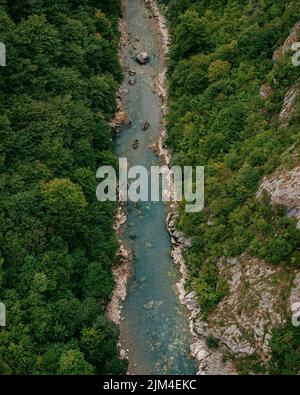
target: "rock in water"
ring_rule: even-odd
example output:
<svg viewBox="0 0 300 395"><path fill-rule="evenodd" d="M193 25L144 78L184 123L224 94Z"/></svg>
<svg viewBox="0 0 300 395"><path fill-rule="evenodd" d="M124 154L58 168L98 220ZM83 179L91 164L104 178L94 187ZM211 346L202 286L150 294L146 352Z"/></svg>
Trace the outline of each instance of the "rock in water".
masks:
<svg viewBox="0 0 300 395"><path fill-rule="evenodd" d="M136 55L136 60L139 64L143 65L147 64L150 60L150 58L148 54L146 53L148 52L141 52Z"/></svg>
<svg viewBox="0 0 300 395"><path fill-rule="evenodd" d="M133 84L134 86L136 82L136 78L133 76L129 78L129 84L133 86Z"/></svg>
<svg viewBox="0 0 300 395"><path fill-rule="evenodd" d="M129 234L129 238L132 240L133 240L137 239L137 235L133 232Z"/></svg>
<svg viewBox="0 0 300 395"><path fill-rule="evenodd" d="M144 132L145 131L149 128L150 125L148 121L145 121L143 128Z"/></svg>
<svg viewBox="0 0 300 395"><path fill-rule="evenodd" d="M136 149L134 150L138 149L139 145L139 143L138 139L135 139L132 144L133 149Z"/></svg>
<svg viewBox="0 0 300 395"><path fill-rule="evenodd" d="M143 306L145 310L149 310L153 308L155 303L153 300L152 300L148 302Z"/></svg>

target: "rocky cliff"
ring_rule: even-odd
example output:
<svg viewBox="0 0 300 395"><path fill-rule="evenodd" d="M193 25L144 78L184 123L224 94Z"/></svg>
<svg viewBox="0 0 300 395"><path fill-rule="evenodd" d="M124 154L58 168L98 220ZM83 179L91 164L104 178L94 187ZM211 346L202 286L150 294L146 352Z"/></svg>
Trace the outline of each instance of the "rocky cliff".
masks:
<svg viewBox="0 0 300 395"><path fill-rule="evenodd" d="M237 361L241 358L248 356L257 356L262 365L269 361L271 351L270 344L271 334L273 329L281 326L291 319L293 313L297 312L297 305L300 301L300 271L292 268L287 268L283 265L275 266L269 264L262 260L245 253L238 257L228 259L224 258L218 260L219 276L228 282L228 294L208 316L206 320L198 325L200 335L205 336L206 340L213 338L218 344L219 350L203 353L203 362L199 369L203 372L213 373L209 367L213 362L218 368L218 373L233 374L235 364L224 363L228 354L231 361ZM300 170L297 146L293 145L282 155L288 159L289 168L283 164L274 172L263 177L256 194L257 201L261 199L265 192L270 196L270 204L277 204L286 208L286 215L298 219L297 228L300 229ZM283 133L295 111L299 90L299 80L285 92L281 110L278 116L278 127L282 129ZM300 30L300 22L297 22L282 46L273 54L274 66L290 51L292 46L297 40ZM261 99L265 102L274 92L274 88L266 82L261 88L259 92ZM224 355L220 361L220 353Z"/></svg>

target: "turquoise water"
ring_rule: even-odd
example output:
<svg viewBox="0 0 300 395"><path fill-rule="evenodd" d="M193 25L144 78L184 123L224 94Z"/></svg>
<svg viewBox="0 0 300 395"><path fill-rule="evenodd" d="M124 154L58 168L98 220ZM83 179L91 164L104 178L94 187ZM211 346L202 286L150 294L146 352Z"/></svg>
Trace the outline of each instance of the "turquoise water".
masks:
<svg viewBox="0 0 300 395"><path fill-rule="evenodd" d="M121 324L121 343L123 349L129 349L129 373L138 374L194 374L196 370L196 361L189 356L189 348L193 340L189 328L186 308L179 303L176 287L179 277L178 268L174 267L170 255L171 247L170 238L165 225L166 209L164 203L127 203L127 222L124 226L124 240L131 248L134 254L133 273L129 283L128 295L124 303L123 315L124 319ZM158 139L162 119L161 100L153 91L152 85L163 68L163 60L159 54L161 44L155 20L151 18L143 0L126 0L125 20L131 41L123 48L123 68L136 70L136 82L135 86L127 85L128 92L125 106L132 122L131 126L122 130L116 141L117 153L119 157L127 157L129 166L142 165L149 169L151 165L159 165L159 158L147 147ZM145 66L138 65L134 59L134 53L145 49L151 57L150 63ZM133 139L138 139L140 144L136 151L132 147ZM150 128L146 131L142 131L145 120L150 122ZM128 82L128 73L125 78Z"/></svg>

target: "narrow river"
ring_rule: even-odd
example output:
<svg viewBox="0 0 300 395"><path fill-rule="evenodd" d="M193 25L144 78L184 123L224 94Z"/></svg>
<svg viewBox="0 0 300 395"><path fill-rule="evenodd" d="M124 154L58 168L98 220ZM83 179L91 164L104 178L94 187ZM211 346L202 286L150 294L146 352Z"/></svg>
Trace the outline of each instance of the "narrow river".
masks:
<svg viewBox="0 0 300 395"><path fill-rule="evenodd" d="M179 280L179 270L174 265L170 256L171 247L170 238L165 224L166 216L166 206L162 203L137 203L139 204L128 203L126 209L127 219L122 237L134 253L133 273L128 285L128 293L123 308L120 340L123 349L128 350L129 374L196 374L196 361L190 357L190 344L194 341L189 329L188 316L185 307L180 304L177 293L176 284ZM149 169L153 165L159 165L159 158L149 149L149 145L157 141L160 131L163 114L161 108L162 102L159 96L153 92L153 85L164 66L164 60L161 51L161 40L156 19L151 16L151 11L146 8L144 0L125 0L125 21L129 40L123 48L123 65L125 72L125 84L128 91L125 101L125 108L131 120L131 126L122 129L116 140L117 156L127 158L129 166L142 165ZM140 51L146 51L150 56L150 62L143 67L135 62L135 54ZM129 75L128 70L134 70L136 74L136 85L128 85ZM139 147L135 150L132 146L133 139L139 139ZM150 122L150 127L143 132L144 121Z"/></svg>

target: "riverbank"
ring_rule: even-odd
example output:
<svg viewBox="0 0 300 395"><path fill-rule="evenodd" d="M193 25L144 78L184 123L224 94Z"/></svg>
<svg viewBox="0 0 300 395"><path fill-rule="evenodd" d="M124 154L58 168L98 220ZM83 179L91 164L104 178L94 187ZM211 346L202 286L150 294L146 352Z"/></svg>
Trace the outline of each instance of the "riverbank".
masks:
<svg viewBox="0 0 300 395"><path fill-rule="evenodd" d="M198 374L215 374L227 372L223 365L221 367L222 354L216 351L212 352L208 349L203 333L203 325L199 317L200 309L194 292L186 293L185 285L188 273L183 254L184 249L190 247L190 241L186 239L182 233L177 231L175 226L178 215L176 203L170 203L168 207L168 212L166 218L166 226L170 236L172 248L170 255L175 266L179 268L181 278L176 283L179 301L189 310L188 318L190 330L193 337L189 347L192 355L199 363ZM165 18L160 12L157 3L153 0L145 0L146 8L150 10L160 37L159 57L163 60L162 69L156 76L152 86L153 92L161 98L161 110L163 117L160 123L160 131L155 143L148 145L163 163L169 165L171 161L171 155L165 143L167 132L164 118L168 111L168 86L166 61L170 44L170 39ZM128 282L131 275L132 255L129 247L124 242L121 236L122 228L127 219L125 208L120 206L116 213L114 228L118 236L120 247L118 254L120 258L120 264L113 270L116 286L107 310L109 318L119 325L123 319L122 315L123 303L126 299ZM120 21L121 38L120 43L120 58L124 67L125 79L118 92L118 110L113 122L116 133L123 127L131 124L126 109L126 101L128 90L126 78L129 68L126 62L126 49L131 39L126 27L125 16ZM122 358L127 357L130 350L120 342L120 354ZM123 9L125 12L125 2L123 2ZM138 361L133 361L135 367Z"/></svg>
<svg viewBox="0 0 300 395"><path fill-rule="evenodd" d="M166 226L171 239L172 249L170 255L175 266L179 268L180 272L180 278L176 285L180 303L187 307L189 314L190 331L195 340L190 344L190 351L194 358L200 363L199 372L203 371L203 359L207 359L208 355L211 355L207 348L205 339L199 335L199 328L202 328L202 324L198 318L200 312L200 308L198 304L194 293L187 293L185 289L185 285L188 274L183 255L183 249L190 247L190 241L185 238L184 235L176 230L175 225L178 216L176 203L173 203L168 206L168 213L166 217ZM120 247L118 254L120 258L120 263L113 271L116 284L112 298L107 310L108 317L117 324L120 325L122 318L122 309L127 293L128 281L130 277L132 260L132 254L128 246L124 246L124 241L120 238L121 226L125 224L127 218L123 207L119 206L116 215L114 228L118 236ZM153 90L161 99L162 103L161 110L164 118L168 111L168 89L166 60L168 55L170 39L165 18L160 12L158 6L154 0L145 0L146 7L151 10L153 18L155 18L161 42L159 50L161 58L164 59L162 72L160 71L152 86ZM118 103L118 110L113 122L116 132L121 127L129 124L129 117L126 111L125 106L126 96L128 92L126 79L120 88L117 95ZM149 146L159 157L163 163L169 165L171 160L171 155L165 143L167 133L164 119L163 117L161 124L159 135L155 143ZM126 66L124 50L130 41L130 36L127 32L125 18L123 17L120 22L120 30L121 34L120 47L120 58L123 65L125 74L128 73L128 67ZM128 356L129 349L123 349L120 342L120 356L123 358ZM125 2L123 2L123 10L125 10Z"/></svg>
<svg viewBox="0 0 300 395"><path fill-rule="evenodd" d="M189 311L189 316L190 330L194 338L194 342L190 346L192 356L196 359L199 364L198 375L234 374L234 369L230 362L223 362L223 353L218 350L210 350L207 345L206 339L204 335L204 325L200 317L201 309L195 292L187 292L185 288L186 281L188 277L188 270L183 255L184 249L189 248L192 244L183 234L176 229L176 222L179 217L176 203L174 202L168 205L168 213L166 219L166 225L171 238L172 247L171 256L175 265L179 267L181 275L180 281L176 283L180 301ZM163 45L161 47L163 59L167 59L169 48L171 41L168 30L166 20L160 12L159 8L155 0L145 0L151 9L157 19L158 27ZM168 91L167 68L166 65L160 74L157 86L157 91L163 101L162 111L165 117L168 112ZM158 153L164 163L169 165L171 161L171 154L165 143L167 132L165 121L163 121L160 136L158 140ZM169 188L172 188L170 183Z"/></svg>
<svg viewBox="0 0 300 395"><path fill-rule="evenodd" d="M127 219L123 206L119 206L116 211L115 215L115 219L114 223L113 228L117 236L118 236L119 248L117 255L118 259L118 264L112 270L115 281L115 286L110 302L107 307L107 315L109 319L118 325L120 325L122 312L122 303L126 299L128 281L130 277L131 271L132 257L132 253L130 249L123 243L120 237L122 230L122 225L124 225ZM125 357L124 350L120 350L120 355L123 359Z"/></svg>
<svg viewBox="0 0 300 395"><path fill-rule="evenodd" d="M126 223L127 219L124 204L118 204L115 214L113 228L116 234L119 245L119 249L117 255L118 259L118 263L112 270L115 282L115 287L106 311L107 317L119 326L122 319L122 313L123 303L127 294L128 281L131 275L131 268L133 256L129 246L125 244L121 237L122 233L122 226ZM125 102L127 91L125 79L116 93L117 109L110 123L111 128L114 133L119 133L121 128L130 125L130 120L125 108ZM125 6L125 0L122 0L122 15L119 22L120 39L118 52L119 54L120 63L124 65L123 54L123 48L129 43L129 37L126 29L126 25L124 16ZM119 346L120 358L126 358L126 351L122 349L119 342Z"/></svg>
<svg viewBox="0 0 300 395"><path fill-rule="evenodd" d="M108 312L109 317L119 324L121 332L120 341L120 356L129 358L128 374L194 374L196 370L193 360L189 357L190 344L194 341L189 329L187 311L181 306L175 284L181 282L178 267L173 264L170 254L171 249L170 238L166 230L166 207L162 202L157 204L149 203L134 204L129 203L117 212L116 221L116 229L121 247L126 247L126 251L119 265L114 271L116 286ZM118 93L119 109L124 116L118 116L123 121L116 128L117 153L119 157L126 157L130 164L142 164L148 166L159 163L162 159L165 163L170 163L170 157L164 143L166 133L163 122L163 118L167 111L167 87L165 58L169 44L169 38L164 19L155 2L138 0L132 2L125 2L124 15L120 23L120 29L122 36L120 43L120 57L124 71L124 81ZM145 66L138 65L135 61L135 54L144 50L150 53L150 62ZM131 142L135 139L139 141L139 149L133 151ZM148 148L156 144L158 157ZM147 131L142 131L145 121L150 122Z"/></svg>

